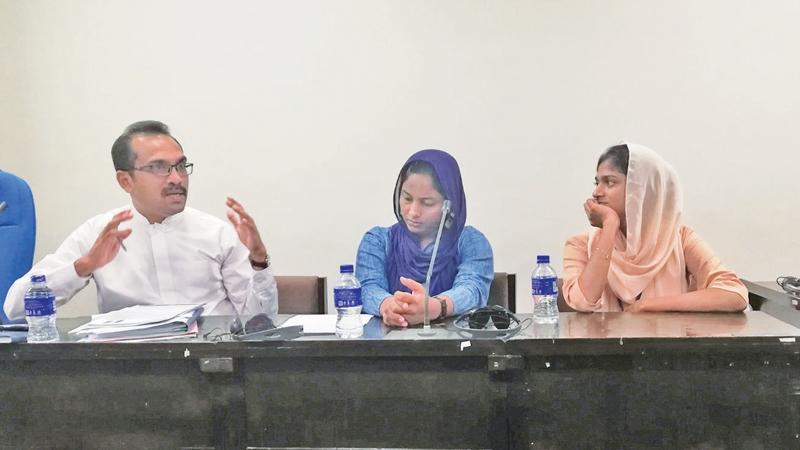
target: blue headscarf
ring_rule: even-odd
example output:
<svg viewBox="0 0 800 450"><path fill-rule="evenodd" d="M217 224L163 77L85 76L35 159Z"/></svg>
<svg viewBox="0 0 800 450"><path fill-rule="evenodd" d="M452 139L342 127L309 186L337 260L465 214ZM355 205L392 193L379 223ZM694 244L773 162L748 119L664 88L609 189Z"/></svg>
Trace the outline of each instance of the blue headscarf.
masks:
<svg viewBox="0 0 800 450"><path fill-rule="evenodd" d="M395 216L399 222L390 227L390 243L387 257L386 272L391 292L400 291L410 291L398 281L401 276L412 279L424 284L431 258L431 254L426 254L420 247L419 239L409 231L401 215L399 204L399 197L404 173L412 162L421 161L428 163L433 169L435 178L434 185L441 186L443 197L451 202L449 220L445 223L432 275L429 295L436 295L452 288L458 269L458 242L466 222L466 201L459 167L455 159L445 151L431 149L420 151L411 156L401 170L396 183L393 200Z"/></svg>

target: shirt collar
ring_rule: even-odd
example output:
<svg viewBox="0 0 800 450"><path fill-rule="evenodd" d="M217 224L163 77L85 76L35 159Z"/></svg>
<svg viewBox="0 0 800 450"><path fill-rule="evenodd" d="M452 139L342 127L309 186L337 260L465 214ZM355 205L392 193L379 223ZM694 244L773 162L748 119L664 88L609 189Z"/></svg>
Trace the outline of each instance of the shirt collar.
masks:
<svg viewBox="0 0 800 450"><path fill-rule="evenodd" d="M186 207L184 207L184 210L180 212L173 215L167 217L162 221L162 225L169 228L173 228L178 226L183 223L185 215Z"/></svg>
<svg viewBox="0 0 800 450"><path fill-rule="evenodd" d="M180 226L183 222L185 216L186 208L182 211L173 215L167 217L160 223L155 223L151 224L146 217L144 217L132 204L128 206L132 211L133 216L132 221L138 225L146 226L154 228L162 228L168 230Z"/></svg>

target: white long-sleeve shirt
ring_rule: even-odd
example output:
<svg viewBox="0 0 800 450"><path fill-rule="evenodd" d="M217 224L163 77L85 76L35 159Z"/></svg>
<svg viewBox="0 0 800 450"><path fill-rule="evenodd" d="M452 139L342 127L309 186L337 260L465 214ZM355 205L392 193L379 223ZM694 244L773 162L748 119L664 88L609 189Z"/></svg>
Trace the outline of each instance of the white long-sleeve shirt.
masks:
<svg viewBox="0 0 800 450"><path fill-rule="evenodd" d="M7 316L12 319L24 318L24 294L28 287L31 274L44 274L59 306L67 302L93 278L97 288L98 309L101 313L139 304L205 304L204 315L224 315L266 313L274 319L278 309L277 289L271 268L255 271L249 263L249 253L231 225L213 216L187 207L183 212L168 217L161 223L151 224L131 205L93 217L73 232L53 254L47 255L9 289L4 306ZM124 241L127 252L121 248L115 258L88 277L79 277L74 268L75 260L88 253L99 234L115 214L125 209L132 209L133 218L121 224L119 229L132 228L132 233Z"/></svg>

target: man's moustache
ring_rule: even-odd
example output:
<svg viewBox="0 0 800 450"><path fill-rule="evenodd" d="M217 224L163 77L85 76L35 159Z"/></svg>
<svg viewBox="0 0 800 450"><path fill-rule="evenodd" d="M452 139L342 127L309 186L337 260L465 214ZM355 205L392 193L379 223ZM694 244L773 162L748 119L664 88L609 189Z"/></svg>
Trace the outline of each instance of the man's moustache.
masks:
<svg viewBox="0 0 800 450"><path fill-rule="evenodd" d="M169 188L164 190L163 193L164 195L177 194L181 194L185 195L186 193L186 189L182 187L172 187L174 188Z"/></svg>

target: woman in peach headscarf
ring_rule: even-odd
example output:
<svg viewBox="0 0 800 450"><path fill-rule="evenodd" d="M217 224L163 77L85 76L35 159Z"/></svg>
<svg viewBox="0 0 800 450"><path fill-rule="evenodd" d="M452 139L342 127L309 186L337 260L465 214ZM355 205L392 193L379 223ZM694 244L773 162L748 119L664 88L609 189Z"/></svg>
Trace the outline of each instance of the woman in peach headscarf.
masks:
<svg viewBox="0 0 800 450"><path fill-rule="evenodd" d="M622 144L607 149L601 156L597 164L596 187L591 198L585 202L584 208L593 230L570 238L565 245L563 295L569 305L579 311L741 311L747 307L747 290L735 274L724 267L708 245L690 228L681 222L682 196L680 184L674 169L652 150L636 144Z"/></svg>

